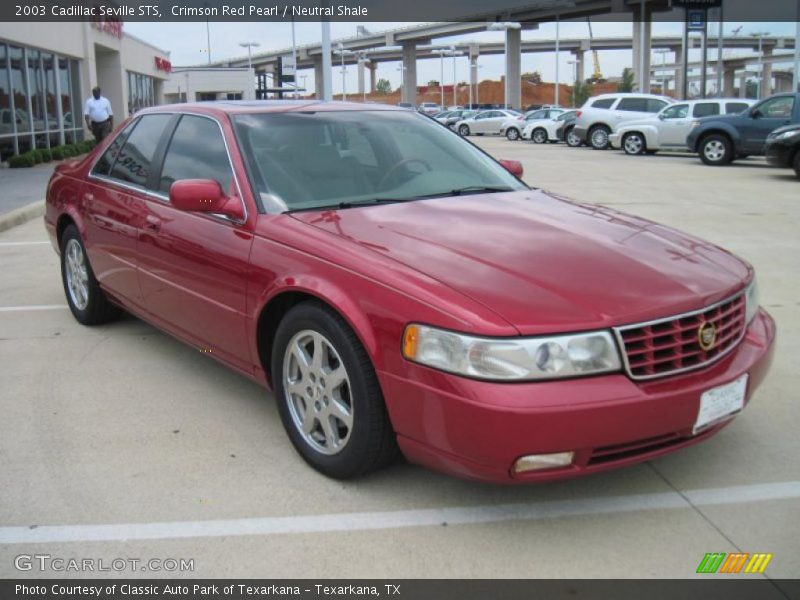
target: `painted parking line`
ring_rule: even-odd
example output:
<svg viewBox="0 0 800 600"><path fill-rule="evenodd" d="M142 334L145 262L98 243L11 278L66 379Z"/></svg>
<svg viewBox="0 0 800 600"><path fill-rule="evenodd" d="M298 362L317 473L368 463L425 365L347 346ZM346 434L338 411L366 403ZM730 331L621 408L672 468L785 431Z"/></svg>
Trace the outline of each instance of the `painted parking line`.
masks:
<svg viewBox="0 0 800 600"><path fill-rule="evenodd" d="M361 531L443 525L464 525L510 521L530 521L568 517L669 509L685 509L694 506L719 505L800 498L800 480L775 483L686 491L681 494L676 492L550 501L521 504L508 504L409 510L240 519L143 523L51 526L43 525L0 527L0 545L19 544L143 540L315 533L346 531Z"/></svg>
<svg viewBox="0 0 800 600"><path fill-rule="evenodd" d="M25 305L23 306L12 306L0 307L0 312L16 312L37 311L60 310L67 309L68 305Z"/></svg>
<svg viewBox="0 0 800 600"><path fill-rule="evenodd" d="M24 241L22 242L0 242L0 247L28 246L37 245L50 245L50 241Z"/></svg>

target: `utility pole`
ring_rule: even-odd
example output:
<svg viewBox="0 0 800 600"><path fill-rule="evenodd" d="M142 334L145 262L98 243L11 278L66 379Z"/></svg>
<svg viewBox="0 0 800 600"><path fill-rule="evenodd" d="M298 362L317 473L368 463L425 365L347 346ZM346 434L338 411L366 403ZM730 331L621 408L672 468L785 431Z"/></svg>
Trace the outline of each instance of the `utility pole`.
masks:
<svg viewBox="0 0 800 600"><path fill-rule="evenodd" d="M258 47L261 45L257 42L243 42L238 44L241 47L246 47L248 52L248 68L252 68L251 47Z"/></svg>
<svg viewBox="0 0 800 600"><path fill-rule="evenodd" d="M331 46L331 42L330 21L324 19L321 23L322 68L323 82L317 82L317 87L322 90L322 97L323 101L331 101L332 97L331 75L332 69Z"/></svg>

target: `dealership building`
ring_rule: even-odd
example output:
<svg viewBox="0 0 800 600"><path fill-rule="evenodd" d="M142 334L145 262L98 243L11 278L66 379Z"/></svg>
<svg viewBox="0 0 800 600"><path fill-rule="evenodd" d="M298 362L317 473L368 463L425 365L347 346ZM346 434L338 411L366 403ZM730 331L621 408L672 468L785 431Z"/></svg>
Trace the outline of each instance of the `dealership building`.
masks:
<svg viewBox="0 0 800 600"><path fill-rule="evenodd" d="M164 103L164 85L171 69L169 53L125 33L121 22L2 23L0 27L0 154L2 158L34 148L45 148L82 140L87 133L84 126L83 105L94 86L100 86L104 95L110 100L117 123L140 108Z"/></svg>

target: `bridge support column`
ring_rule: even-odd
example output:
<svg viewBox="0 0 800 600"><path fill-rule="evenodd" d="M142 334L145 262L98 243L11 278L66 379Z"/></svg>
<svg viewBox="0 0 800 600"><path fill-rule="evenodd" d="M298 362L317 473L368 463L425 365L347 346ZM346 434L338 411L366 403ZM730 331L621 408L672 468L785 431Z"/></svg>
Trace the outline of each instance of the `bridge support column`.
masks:
<svg viewBox="0 0 800 600"><path fill-rule="evenodd" d="M735 69L728 68L724 70L723 75L723 97L734 97L735 77Z"/></svg>
<svg viewBox="0 0 800 600"><path fill-rule="evenodd" d="M769 97L772 93L772 72L773 70L772 63L762 63L762 65L760 92L760 100ZM764 58L772 56L772 48L765 48L763 52Z"/></svg>
<svg viewBox="0 0 800 600"><path fill-rule="evenodd" d="M374 93L376 89L376 76L377 64L370 61L366 65L370 72L369 78L370 82L370 93Z"/></svg>
<svg viewBox="0 0 800 600"><path fill-rule="evenodd" d="M319 100L323 98L323 61L321 56L317 57L314 57L313 62L314 68L315 90L315 97Z"/></svg>
<svg viewBox="0 0 800 600"><path fill-rule="evenodd" d="M576 68L575 74L576 72L575 78L577 82L584 82L585 78L585 54L583 50L579 50L573 52L574 59L576 62L575 68Z"/></svg>
<svg viewBox="0 0 800 600"><path fill-rule="evenodd" d="M745 70L740 77L739 98L747 98L747 84L748 74Z"/></svg>
<svg viewBox="0 0 800 600"><path fill-rule="evenodd" d="M358 87L358 94L362 96L362 99L365 92L365 64L363 60L359 60L357 63Z"/></svg>
<svg viewBox="0 0 800 600"><path fill-rule="evenodd" d="M521 29L506 29L506 75L507 79L506 83L507 97L505 101L508 106L516 109L520 109L522 104L521 83Z"/></svg>
<svg viewBox="0 0 800 600"><path fill-rule="evenodd" d="M650 75L651 35L652 29L650 19L652 13L646 9L643 14L639 6L635 6L634 11L632 45L633 70L634 74L634 88L641 93L650 93ZM644 28L641 27L641 19L645 19Z"/></svg>
<svg viewBox="0 0 800 600"><path fill-rule="evenodd" d="M416 44L412 41L402 43L402 66L405 68L402 72L402 78L403 84L401 92L401 101L411 103L416 105L417 97L416 49Z"/></svg>

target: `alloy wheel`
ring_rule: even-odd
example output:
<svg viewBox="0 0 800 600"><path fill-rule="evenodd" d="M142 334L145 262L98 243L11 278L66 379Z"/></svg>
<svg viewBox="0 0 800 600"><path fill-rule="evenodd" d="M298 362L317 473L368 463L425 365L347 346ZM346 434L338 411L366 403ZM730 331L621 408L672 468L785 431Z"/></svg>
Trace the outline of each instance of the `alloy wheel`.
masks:
<svg viewBox="0 0 800 600"><path fill-rule="evenodd" d="M624 144L625 153L633 155L641 154L644 150L644 142L641 136L637 134L630 134L625 137Z"/></svg>
<svg viewBox="0 0 800 600"><path fill-rule="evenodd" d="M703 151L705 156L709 161L718 162L724 158L726 151L725 145L720 141L715 139L707 142L704 146Z"/></svg>
<svg viewBox="0 0 800 600"><path fill-rule="evenodd" d="M77 239L70 239L67 243L66 248L65 259L67 287L69 292L71 301L76 308L81 311L85 310L89 301L89 281L87 268L83 250Z"/></svg>
<svg viewBox="0 0 800 600"><path fill-rule="evenodd" d="M321 333L311 330L302 330L293 336L286 348L283 363L283 385L285 397L293 423L304 440L313 450L325 455L334 455L344 449L350 437L353 426L353 407L350 381L343 362L331 342Z"/></svg>
<svg viewBox="0 0 800 600"><path fill-rule="evenodd" d="M533 132L533 141L538 144L544 144L547 140L547 134L543 129L538 129Z"/></svg>

